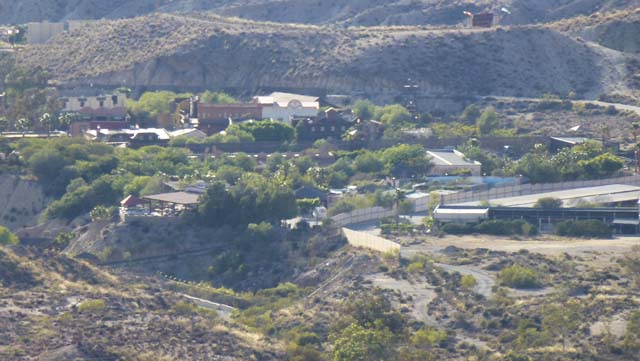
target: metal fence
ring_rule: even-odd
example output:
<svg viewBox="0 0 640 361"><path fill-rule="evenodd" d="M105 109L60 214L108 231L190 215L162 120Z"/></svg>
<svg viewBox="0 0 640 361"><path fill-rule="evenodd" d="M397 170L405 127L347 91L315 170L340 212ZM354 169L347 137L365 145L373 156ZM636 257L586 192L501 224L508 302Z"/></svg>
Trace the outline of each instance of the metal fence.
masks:
<svg viewBox="0 0 640 361"><path fill-rule="evenodd" d="M387 209L382 207L374 207L370 208L358 209L351 212L338 214L330 218L339 226L343 226L360 223L364 222L393 216L395 215L395 211L391 209Z"/></svg>
<svg viewBox="0 0 640 361"><path fill-rule="evenodd" d="M441 204L456 204L461 203L496 199L519 196L573 189L578 188L593 187L616 184L635 185L640 186L640 175L631 176L594 180L551 183L529 184L524 184L493 188L489 190L463 192L444 195L441 196Z"/></svg>

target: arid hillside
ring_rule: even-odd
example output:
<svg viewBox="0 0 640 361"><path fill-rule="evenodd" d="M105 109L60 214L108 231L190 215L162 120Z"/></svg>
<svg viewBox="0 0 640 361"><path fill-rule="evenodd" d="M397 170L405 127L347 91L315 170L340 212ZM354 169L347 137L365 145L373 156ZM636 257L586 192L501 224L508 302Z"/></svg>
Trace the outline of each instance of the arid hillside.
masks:
<svg viewBox="0 0 640 361"><path fill-rule="evenodd" d="M269 345L258 336L222 319L212 311L194 306L182 295L162 289L162 285L155 279L122 274L114 275L83 262L71 259L51 252L19 247L0 247L0 321L3 326L0 331L3 342L0 346L0 360L169 360L180 359L203 360L277 360L282 359L273 345Z"/></svg>
<svg viewBox="0 0 640 361"><path fill-rule="evenodd" d="M462 11L498 11L505 6L511 13L502 20L505 24L527 24L543 22L615 9L636 7L640 5L639 0L504 0L494 1L482 0L478 1L464 0L422 0L416 1L388 0L359 0L337 1L302 0L116 0L107 2L96 0L0 0L0 23L21 23L46 20L57 21L68 19L94 19L107 18L112 19L134 17L154 12L174 12L211 11L222 15L242 17L248 19L292 23L358 25L362 26L383 25L449 25L460 24L466 21Z"/></svg>
<svg viewBox="0 0 640 361"><path fill-rule="evenodd" d="M256 90L276 88L303 91L314 90L382 95L395 95L409 77L417 82L423 93L433 97L495 94L521 96L537 96L547 93L566 94L572 91L583 96L593 96L623 87L625 74L611 73L612 63L625 60L599 46L579 41L551 28L536 26L501 28L482 30L459 29L439 30L417 27L340 28L255 22L211 15L185 16L157 14L138 18L114 21L103 21L96 25L58 36L45 45L30 47L19 53L20 62L28 66L38 66L50 71L57 80L70 83L92 83L97 86L127 86L138 89L161 88L199 89L204 88Z"/></svg>
<svg viewBox="0 0 640 361"><path fill-rule="evenodd" d="M40 214L47 204L47 200L42 189L37 183L22 180L14 176L4 175L0 175L0 226L4 226L14 230L18 229L24 226L31 226L36 224Z"/></svg>

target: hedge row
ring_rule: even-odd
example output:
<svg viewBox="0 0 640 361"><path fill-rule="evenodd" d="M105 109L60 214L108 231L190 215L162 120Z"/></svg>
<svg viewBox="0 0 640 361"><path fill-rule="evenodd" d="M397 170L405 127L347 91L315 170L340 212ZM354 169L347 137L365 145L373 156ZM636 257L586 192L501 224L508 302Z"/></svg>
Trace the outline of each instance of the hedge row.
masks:
<svg viewBox="0 0 640 361"><path fill-rule="evenodd" d="M507 220L489 220L476 224L460 224L452 223L446 224L440 229L445 233L458 235L478 233L483 234L508 236L511 235L535 235L538 231L537 227L525 221L521 220L505 221Z"/></svg>
<svg viewBox="0 0 640 361"><path fill-rule="evenodd" d="M612 238L612 230L608 225L598 220L584 220L582 221L567 221L558 223L555 228L555 232L557 235L564 236L588 238Z"/></svg>

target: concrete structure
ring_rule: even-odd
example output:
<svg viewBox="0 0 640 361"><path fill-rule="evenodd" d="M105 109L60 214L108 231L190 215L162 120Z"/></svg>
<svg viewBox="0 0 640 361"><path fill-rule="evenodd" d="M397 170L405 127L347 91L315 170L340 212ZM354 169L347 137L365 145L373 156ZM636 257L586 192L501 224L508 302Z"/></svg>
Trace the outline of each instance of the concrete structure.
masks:
<svg viewBox="0 0 640 361"><path fill-rule="evenodd" d="M41 22L32 22L27 24L26 40L28 44L43 44L53 37L65 31L73 31L86 25L89 25L95 22L94 20L71 20L66 22L60 22L52 23L47 21Z"/></svg>
<svg viewBox="0 0 640 361"><path fill-rule="evenodd" d="M467 15L469 20L469 25L472 27L479 27L488 28L493 27L496 17L493 13L480 13L474 14L469 12L465 12L465 15Z"/></svg>
<svg viewBox="0 0 640 361"><path fill-rule="evenodd" d="M26 40L28 44L42 44L46 42L51 38L56 35L65 31L65 23L51 23L47 21L42 22L36 22L28 23L27 26Z"/></svg>
<svg viewBox="0 0 640 361"><path fill-rule="evenodd" d="M289 93L274 92L266 96L257 96L253 98L252 103L259 104L262 108L262 119L272 119L291 124L293 118L298 117L316 117L320 108L320 101L319 97L301 95Z"/></svg>
<svg viewBox="0 0 640 361"><path fill-rule="evenodd" d="M434 220L439 223L477 223L489 218L489 207L461 207L437 206L433 213Z"/></svg>
<svg viewBox="0 0 640 361"><path fill-rule="evenodd" d="M464 154L456 150L428 150L427 154L431 159L433 165L429 175L432 176L453 175L468 171L470 176L481 176L481 163L474 161L473 162L466 160Z"/></svg>

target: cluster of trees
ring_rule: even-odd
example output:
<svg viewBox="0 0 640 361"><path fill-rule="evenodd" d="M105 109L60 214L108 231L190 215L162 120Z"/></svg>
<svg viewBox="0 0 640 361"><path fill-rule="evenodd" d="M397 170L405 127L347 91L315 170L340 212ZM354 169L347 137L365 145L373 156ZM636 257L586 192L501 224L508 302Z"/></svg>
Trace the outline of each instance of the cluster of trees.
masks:
<svg viewBox="0 0 640 361"><path fill-rule="evenodd" d="M534 183L566 181L585 179L596 179L614 176L625 166L623 160L603 149L602 145L596 142L586 142L586 143L562 150L555 154L551 154L544 146L540 145L520 159L507 167L506 172L513 175L521 174L527 177Z"/></svg>
<svg viewBox="0 0 640 361"><path fill-rule="evenodd" d="M0 131L29 131L35 129L45 131L62 128L69 120L63 116L58 116L61 105L56 96L55 90L48 86L49 74L39 69L28 69L18 66L12 54L2 53L0 57L0 74L4 74L0 78L0 89L3 89L6 108L0 116Z"/></svg>
<svg viewBox="0 0 640 361"><path fill-rule="evenodd" d="M101 143L91 143L81 139L69 138L59 138L46 140L25 139L12 145L19 154L28 171L38 179L47 194L55 198L47 210L46 215L52 218L73 218L89 211L98 205L113 206L123 197L129 194L153 193L160 188L162 175L188 176L208 171L212 168L203 169L203 165L189 158L189 152L183 149L156 147L146 147L138 150L128 149L117 149Z"/></svg>
<svg viewBox="0 0 640 361"><path fill-rule="evenodd" d="M332 325L329 340L333 345L333 361L370 360L436 360L433 350L436 347L445 347L451 340L453 336L444 331L429 327L424 327L413 332L409 331L407 319L399 312L394 310L389 300L379 292L374 292L351 297L345 304L340 313L341 317Z"/></svg>
<svg viewBox="0 0 640 361"><path fill-rule="evenodd" d="M274 223L283 219L293 218L297 213L297 206L295 196L291 188L281 183L276 179L271 179L255 173L249 173L242 176L236 184L228 190L224 182L215 182L202 197L198 209L198 217L201 224L213 227L220 227L224 225L243 226L252 223L269 222Z"/></svg>

